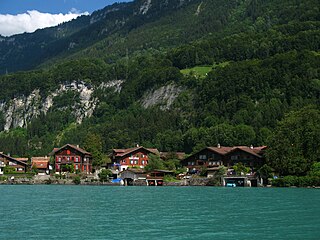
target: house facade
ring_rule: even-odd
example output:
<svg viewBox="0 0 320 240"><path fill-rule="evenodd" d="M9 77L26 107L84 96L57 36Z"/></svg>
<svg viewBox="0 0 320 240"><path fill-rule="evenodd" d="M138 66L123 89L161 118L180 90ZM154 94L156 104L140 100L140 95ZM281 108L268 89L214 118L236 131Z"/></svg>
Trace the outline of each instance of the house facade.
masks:
<svg viewBox="0 0 320 240"><path fill-rule="evenodd" d="M147 148L141 147L134 147L136 148L120 149L113 149L112 153L110 156L112 162L109 166L110 168L120 170L118 171L123 171L133 167L134 168L143 168L147 165L149 160L149 156L147 155L152 154L159 155L159 151L156 149Z"/></svg>
<svg viewBox="0 0 320 240"><path fill-rule="evenodd" d="M73 145L69 144L67 144L60 148L55 148L50 155L54 156L55 162L55 169L56 173L59 173L68 171L68 168L71 164L74 168L74 171L78 171L83 173L90 174L92 171L92 154L83 149L78 146Z"/></svg>
<svg viewBox="0 0 320 240"><path fill-rule="evenodd" d="M224 166L228 168L233 168L231 167L240 162L251 169L252 171L257 168L263 165L264 161L264 157L263 155L266 148L265 146L259 147L252 147L242 146L226 147L217 145L217 147L207 147L196 153L188 157L182 161L182 165L188 168L189 173L195 173L199 171L204 168L211 169L217 169L221 166Z"/></svg>
<svg viewBox="0 0 320 240"><path fill-rule="evenodd" d="M11 167L17 172L22 172L22 173L27 171L27 163L22 161L17 160L17 159L5 154L1 153L0 154L0 174L4 174L4 169L6 166L10 166Z"/></svg>
<svg viewBox="0 0 320 240"><path fill-rule="evenodd" d="M49 166L50 158L46 156L44 157L32 157L31 160L31 165L32 169L36 169L37 170L39 175L49 174Z"/></svg>

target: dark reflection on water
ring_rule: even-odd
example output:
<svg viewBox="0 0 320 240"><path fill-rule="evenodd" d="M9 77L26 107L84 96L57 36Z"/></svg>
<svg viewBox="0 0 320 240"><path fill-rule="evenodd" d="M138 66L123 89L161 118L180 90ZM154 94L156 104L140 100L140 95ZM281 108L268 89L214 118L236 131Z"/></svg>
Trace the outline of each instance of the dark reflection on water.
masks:
<svg viewBox="0 0 320 240"><path fill-rule="evenodd" d="M320 239L320 212L319 207L320 189L274 189L252 188L223 188L201 187L148 187L62 186L0 186L0 239Z"/></svg>

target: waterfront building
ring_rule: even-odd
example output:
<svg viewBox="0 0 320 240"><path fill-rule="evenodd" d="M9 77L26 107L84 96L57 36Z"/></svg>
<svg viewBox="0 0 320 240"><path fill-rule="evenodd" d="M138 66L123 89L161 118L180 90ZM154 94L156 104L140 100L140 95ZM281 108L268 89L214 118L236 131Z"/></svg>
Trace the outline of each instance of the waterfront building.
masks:
<svg viewBox="0 0 320 240"><path fill-rule="evenodd" d="M55 161L55 169L56 173L67 172L71 164L74 168L74 171L77 171L89 174L92 172L92 154L83 149L78 146L73 145L69 144L67 144L60 148L54 148L54 150L49 154L54 157Z"/></svg>
<svg viewBox="0 0 320 240"><path fill-rule="evenodd" d="M204 168L214 169L218 169L220 166L224 166L228 168L232 168L235 164L240 163L250 168L252 171L257 168L263 165L265 161L264 155L264 151L266 148L266 146L255 147L251 146L241 146L227 147L219 145L215 147L207 147L194 154L193 154L181 161L183 166L187 167L189 173L195 173L199 171Z"/></svg>

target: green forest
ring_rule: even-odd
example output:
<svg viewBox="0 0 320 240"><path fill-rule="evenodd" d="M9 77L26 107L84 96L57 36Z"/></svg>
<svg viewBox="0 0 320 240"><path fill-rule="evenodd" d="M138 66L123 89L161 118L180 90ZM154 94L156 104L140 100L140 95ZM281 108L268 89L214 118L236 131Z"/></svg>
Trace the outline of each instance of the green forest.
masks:
<svg viewBox="0 0 320 240"><path fill-rule="evenodd" d="M179 8L174 4L163 11L157 8L145 16L133 16L122 26L111 24L111 20L98 22L91 28L87 27L79 29L77 24L68 37L78 40L78 47L70 51L47 52L40 62L31 62L0 76L0 100L4 102L21 95L28 95L36 88L44 97L62 83L81 80L94 87L113 80L123 80L121 92L115 92L98 89L93 94L99 101L92 117L86 119L78 125L70 107L80 97L75 94L58 95L54 100L54 104L47 114L43 114L34 119L24 128L17 128L0 132L1 151L10 153L15 156L47 155L54 148L68 143L79 145L96 154L97 163L114 148L132 147L139 144L145 147L157 148L161 151L183 151L189 154L199 150L206 146L268 145L267 162L281 176L292 175L303 176L309 172L313 164L320 161L320 27L319 0L272 1L258 0L204 0L191 2ZM139 102L146 92L172 83L183 90L169 109L164 110L157 106L145 108ZM106 36L97 38L91 36L103 26L112 29ZM4 129L5 113L0 111L0 130ZM117 19L128 13L128 9L122 11L113 17ZM127 5L133 7L140 2L136 1ZM64 45L67 40L61 39L57 43Z"/></svg>

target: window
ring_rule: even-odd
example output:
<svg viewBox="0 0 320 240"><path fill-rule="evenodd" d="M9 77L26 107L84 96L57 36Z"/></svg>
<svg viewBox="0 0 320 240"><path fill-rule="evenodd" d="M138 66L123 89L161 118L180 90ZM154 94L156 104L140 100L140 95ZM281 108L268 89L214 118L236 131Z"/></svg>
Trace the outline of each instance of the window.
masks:
<svg viewBox="0 0 320 240"><path fill-rule="evenodd" d="M135 159L134 164L138 164L138 161L136 160Z"/></svg>
<svg viewBox="0 0 320 240"><path fill-rule="evenodd" d="M67 161L70 161L70 157L67 157Z"/></svg>
<svg viewBox="0 0 320 240"><path fill-rule="evenodd" d="M237 155L233 155L232 157L231 155L231 160L235 160L239 159L239 156Z"/></svg>
<svg viewBox="0 0 320 240"><path fill-rule="evenodd" d="M199 159L203 160L207 159L207 156L205 155L199 155Z"/></svg>
<svg viewBox="0 0 320 240"><path fill-rule="evenodd" d="M80 169L79 168L78 164L76 164L75 167L76 170Z"/></svg>
<svg viewBox="0 0 320 240"><path fill-rule="evenodd" d="M79 162L79 158L77 156L75 159L75 162Z"/></svg>
<svg viewBox="0 0 320 240"><path fill-rule="evenodd" d="M142 165L146 164L145 163L145 160L142 160Z"/></svg>
<svg viewBox="0 0 320 240"><path fill-rule="evenodd" d="M122 159L122 163L126 163L126 162L125 158L123 161Z"/></svg>
<svg viewBox="0 0 320 240"><path fill-rule="evenodd" d="M85 164L84 166L84 170L86 171L87 170L87 166Z"/></svg>
<svg viewBox="0 0 320 240"><path fill-rule="evenodd" d="M130 164L133 164L134 161L132 160L131 159Z"/></svg>
<svg viewBox="0 0 320 240"><path fill-rule="evenodd" d="M84 162L88 161L87 160L87 158L84 158Z"/></svg>

